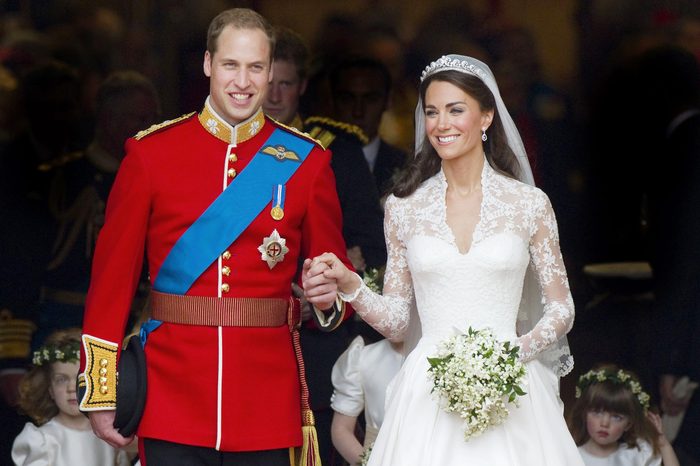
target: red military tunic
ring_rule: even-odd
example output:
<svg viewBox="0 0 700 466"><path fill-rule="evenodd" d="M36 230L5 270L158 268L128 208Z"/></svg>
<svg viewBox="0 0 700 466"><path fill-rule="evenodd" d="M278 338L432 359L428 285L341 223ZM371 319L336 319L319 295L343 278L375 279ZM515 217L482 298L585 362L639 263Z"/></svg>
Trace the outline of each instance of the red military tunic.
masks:
<svg viewBox="0 0 700 466"><path fill-rule="evenodd" d="M155 280L163 262L176 241L240 172L279 125L259 112L233 129L215 114L207 102L202 113L168 125L142 138L127 141L127 155L123 161L107 205L106 220L97 243L83 329L85 339L110 347L122 341L124 329L140 272L145 246L151 281ZM296 360L288 327L208 327L164 323L149 335L146 346L148 390L144 414L137 432L139 436L220 449L224 451L243 451L281 448L301 445L300 387ZM317 143L287 184L283 219L273 220L268 205L245 230L193 284L186 295L222 297L288 298L301 259L329 251L345 258L345 247L341 232L341 214L328 152ZM113 359L99 352L92 355L92 367L85 368L86 352L94 349L85 343L81 371L90 371L99 360L105 370L103 402L81 407L84 411L113 408ZM289 250L283 260L270 269L257 248L276 228Z"/></svg>

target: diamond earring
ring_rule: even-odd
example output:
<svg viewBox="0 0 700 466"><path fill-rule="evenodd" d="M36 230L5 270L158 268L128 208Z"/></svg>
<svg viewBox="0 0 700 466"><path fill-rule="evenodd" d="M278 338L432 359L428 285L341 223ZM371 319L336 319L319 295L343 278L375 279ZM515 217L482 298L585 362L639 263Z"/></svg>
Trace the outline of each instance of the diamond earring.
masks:
<svg viewBox="0 0 700 466"><path fill-rule="evenodd" d="M488 138L488 136L486 134L486 129L483 129L482 127L482 134L481 138L483 142L486 142Z"/></svg>

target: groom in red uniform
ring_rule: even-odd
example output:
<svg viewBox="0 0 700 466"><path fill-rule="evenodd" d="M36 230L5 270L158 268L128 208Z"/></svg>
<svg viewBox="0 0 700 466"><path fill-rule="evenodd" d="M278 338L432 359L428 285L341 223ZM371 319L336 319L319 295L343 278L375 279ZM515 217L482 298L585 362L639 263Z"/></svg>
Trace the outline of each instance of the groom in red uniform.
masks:
<svg viewBox="0 0 700 466"><path fill-rule="evenodd" d="M263 115L261 105L272 76L273 32L265 19L249 9L233 9L222 12L210 23L203 68L210 81L210 94L201 112L157 125L127 141L127 151L108 201L105 223L97 243L85 313L79 385L84 391L79 407L89 415L95 434L117 447L130 442L113 427L116 406L117 360L129 311L146 251L153 292L151 297L152 319L142 329L148 381L144 412L138 428L142 465L234 464L239 465L290 465L290 447L302 445L300 366L291 331L298 321L298 307L291 298L291 282L297 278L300 259L331 251L344 258L345 248L341 233L341 216L329 154L310 137L283 127ZM317 274L302 277L307 290L314 289L319 325L330 330L345 316L344 308L336 302L334 285Z"/></svg>

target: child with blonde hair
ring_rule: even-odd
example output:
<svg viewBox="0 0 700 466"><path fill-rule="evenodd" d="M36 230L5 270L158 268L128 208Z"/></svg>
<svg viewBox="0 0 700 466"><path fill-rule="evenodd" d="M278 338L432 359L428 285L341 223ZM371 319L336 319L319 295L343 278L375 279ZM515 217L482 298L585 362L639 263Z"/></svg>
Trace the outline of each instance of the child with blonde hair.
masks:
<svg viewBox="0 0 700 466"><path fill-rule="evenodd" d="M679 462L671 445L663 433L660 416L649 411L650 396L644 391L636 375L612 365L605 365L580 376L576 388L576 400L569 419L570 430L586 466L679 466Z"/></svg>
<svg viewBox="0 0 700 466"><path fill-rule="evenodd" d="M20 409L33 419L36 424L28 423L14 441L12 449L12 459L17 466L66 466L71 465L128 466L130 462L126 452L115 449L95 436L92 431L88 418L79 411L76 390L76 383L79 367L80 329L74 328L54 332L47 339L44 345L34 353L32 368L23 379L20 385Z"/></svg>

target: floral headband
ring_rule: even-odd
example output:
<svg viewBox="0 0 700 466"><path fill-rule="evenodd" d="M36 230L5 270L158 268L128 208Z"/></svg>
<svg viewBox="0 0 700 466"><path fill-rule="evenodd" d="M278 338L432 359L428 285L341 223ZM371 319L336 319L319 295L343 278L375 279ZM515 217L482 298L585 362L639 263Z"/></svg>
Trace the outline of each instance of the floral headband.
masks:
<svg viewBox="0 0 700 466"><path fill-rule="evenodd" d="M630 374L620 369L616 371L608 369L602 369L600 370L591 370L579 377L576 388L575 396L578 400L586 389L592 385L604 382L609 381L617 385L625 385L636 397L645 412L649 409L650 396L642 390L640 383L633 378Z"/></svg>
<svg viewBox="0 0 700 466"><path fill-rule="evenodd" d="M80 357L80 341L70 341L61 345L48 344L41 347L33 353L33 365L38 367L47 363L60 362L71 362L78 361Z"/></svg>

